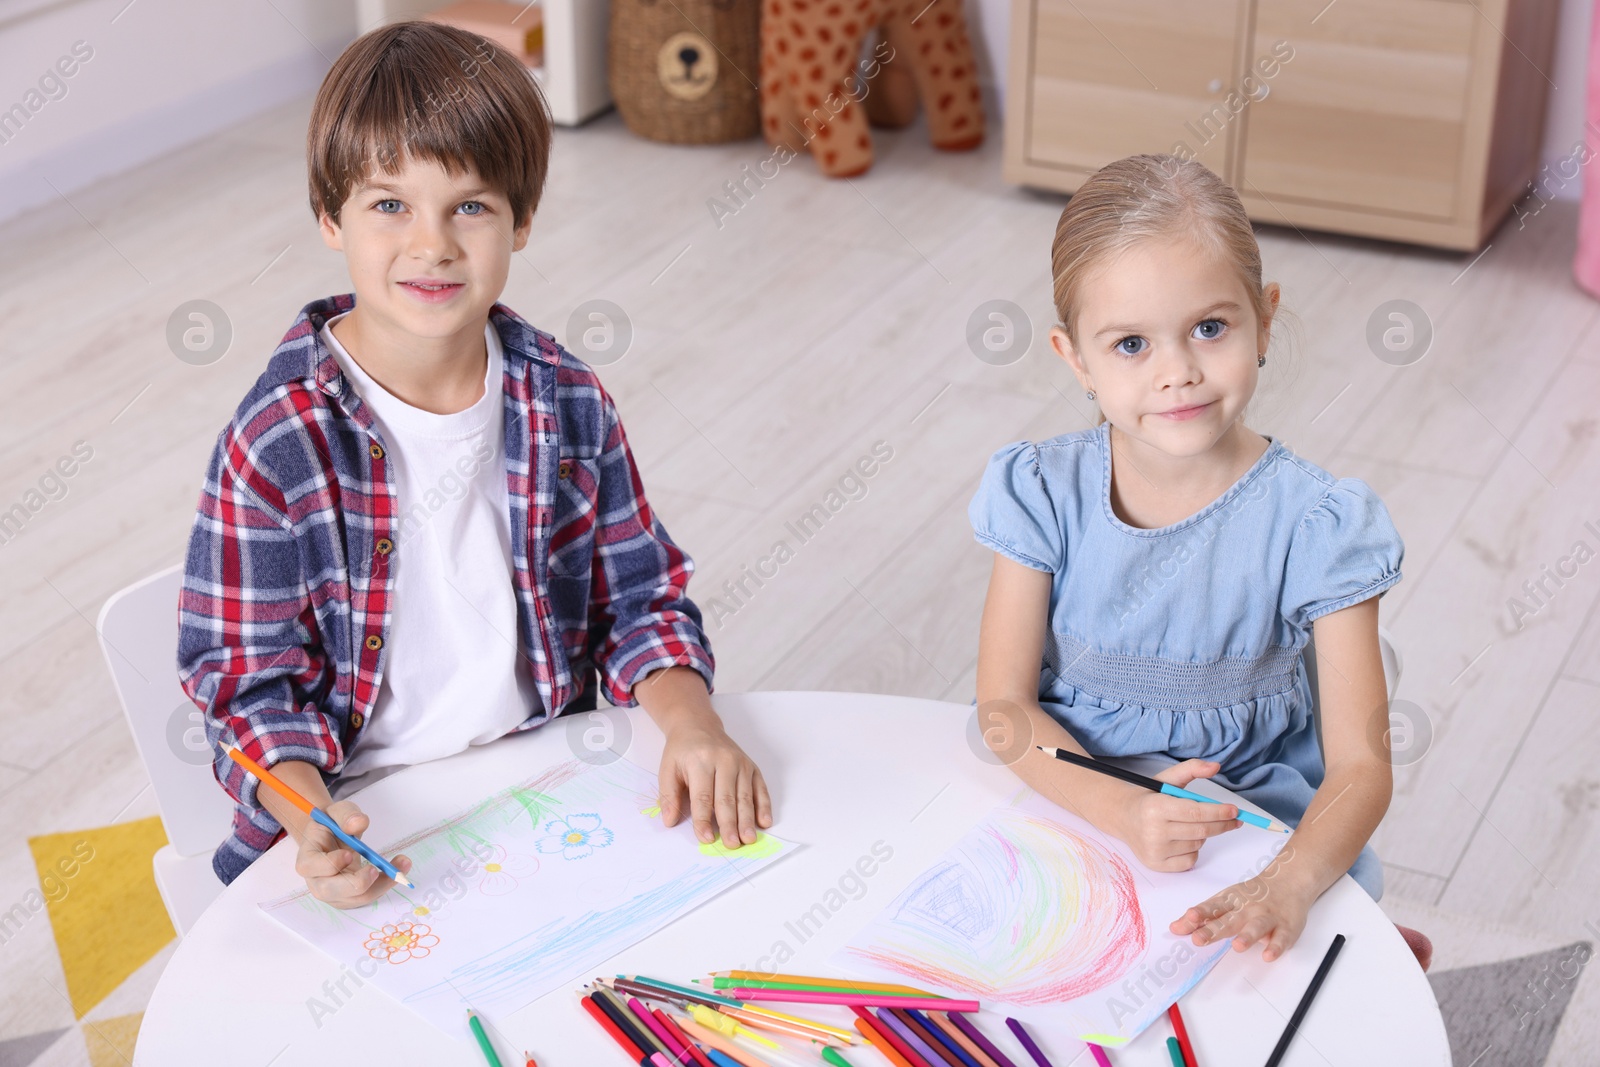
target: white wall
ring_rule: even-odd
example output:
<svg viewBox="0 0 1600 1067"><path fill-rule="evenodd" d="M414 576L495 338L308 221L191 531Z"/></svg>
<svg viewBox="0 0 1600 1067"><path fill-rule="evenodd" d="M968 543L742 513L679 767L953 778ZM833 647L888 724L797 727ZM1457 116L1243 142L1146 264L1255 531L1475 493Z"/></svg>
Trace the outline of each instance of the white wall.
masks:
<svg viewBox="0 0 1600 1067"><path fill-rule="evenodd" d="M1568 156L1583 139L1585 86L1590 20L1597 0L1562 0L1553 69L1547 72L1554 87L1549 93L1542 158L1553 174L1556 162ZM995 86L995 99L1004 107L1004 77L996 79L993 74L1006 68L1012 0L967 0L969 27L981 49L980 61L985 82ZM1545 194L1565 199L1578 199L1583 183L1550 181Z"/></svg>
<svg viewBox="0 0 1600 1067"><path fill-rule="evenodd" d="M0 122L15 105L37 108L25 119L0 126L0 219L13 217L108 175L125 170L290 98L314 92L333 58L355 35L354 10L348 0L220 0L210 3L181 0L59 0L40 10L38 0L0 0ZM80 54L91 54L63 79L56 64L72 54L76 42ZM40 89L40 79L59 78L62 88Z"/></svg>

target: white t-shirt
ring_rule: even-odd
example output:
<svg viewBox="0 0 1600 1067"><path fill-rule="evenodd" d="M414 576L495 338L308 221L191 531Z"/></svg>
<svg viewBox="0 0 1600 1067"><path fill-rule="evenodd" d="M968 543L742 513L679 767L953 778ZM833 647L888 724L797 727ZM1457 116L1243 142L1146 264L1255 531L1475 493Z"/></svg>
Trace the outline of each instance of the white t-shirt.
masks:
<svg viewBox="0 0 1600 1067"><path fill-rule="evenodd" d="M487 364L483 396L465 411L444 415L424 411L400 400L374 381L342 346L330 328L343 314L328 320L320 334L346 376L370 410L393 472L397 498L390 561L394 580L385 668L377 700L347 759L340 782L370 772L445 757L501 737L542 707L527 660L519 654L507 478L503 446L503 347L492 325L486 325Z"/></svg>

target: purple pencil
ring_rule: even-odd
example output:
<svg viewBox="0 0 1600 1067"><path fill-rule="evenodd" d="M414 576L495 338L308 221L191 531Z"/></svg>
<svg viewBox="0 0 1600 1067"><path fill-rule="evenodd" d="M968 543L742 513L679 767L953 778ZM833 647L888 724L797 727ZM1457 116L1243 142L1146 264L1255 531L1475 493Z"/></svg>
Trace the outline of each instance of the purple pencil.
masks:
<svg viewBox="0 0 1600 1067"><path fill-rule="evenodd" d="M934 1051L922 1037L907 1026L904 1022L888 1009L880 1009L875 1016L882 1024L893 1029L898 1036L933 1067L948 1063L948 1059Z"/></svg>
<svg viewBox="0 0 1600 1067"><path fill-rule="evenodd" d="M953 1025L959 1029L993 1060L1000 1067L1015 1067L1014 1063L983 1035L974 1024L965 1018L963 1014L949 1011L945 1016Z"/></svg>
<svg viewBox="0 0 1600 1067"><path fill-rule="evenodd" d="M1021 1022L1014 1018L1007 1018L1006 1023L1039 1067L1054 1067L1028 1033Z"/></svg>

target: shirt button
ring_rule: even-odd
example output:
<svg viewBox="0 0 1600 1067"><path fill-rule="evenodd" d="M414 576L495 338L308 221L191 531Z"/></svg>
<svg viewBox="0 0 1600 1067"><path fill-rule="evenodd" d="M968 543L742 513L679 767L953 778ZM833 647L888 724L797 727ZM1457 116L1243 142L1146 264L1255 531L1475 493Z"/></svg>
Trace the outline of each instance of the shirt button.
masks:
<svg viewBox="0 0 1600 1067"><path fill-rule="evenodd" d="M381 459L384 455L384 448L375 442L369 445L369 455L374 459Z"/></svg>
<svg viewBox="0 0 1600 1067"><path fill-rule="evenodd" d="M380 538L376 543L375 547L377 552L381 555L387 555L393 550L393 542L387 538Z"/></svg>
<svg viewBox="0 0 1600 1067"><path fill-rule="evenodd" d="M383 639L377 635L370 635L365 640L365 645L367 649L374 651L381 649L383 645Z"/></svg>
<svg viewBox="0 0 1600 1067"><path fill-rule="evenodd" d="M364 716L359 712L354 712L351 716L351 725L355 728L360 728L364 722Z"/></svg>
<svg viewBox="0 0 1600 1067"><path fill-rule="evenodd" d="M569 479L571 474L571 462L567 460L561 460L558 465L558 479L563 480Z"/></svg>

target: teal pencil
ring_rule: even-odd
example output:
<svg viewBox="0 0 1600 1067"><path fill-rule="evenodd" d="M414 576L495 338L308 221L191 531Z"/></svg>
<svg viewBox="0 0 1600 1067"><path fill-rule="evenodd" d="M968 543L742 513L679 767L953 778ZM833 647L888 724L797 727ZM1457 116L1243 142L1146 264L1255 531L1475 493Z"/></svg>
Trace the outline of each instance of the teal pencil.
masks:
<svg viewBox="0 0 1600 1067"><path fill-rule="evenodd" d="M1167 1048L1173 1067L1187 1067L1184 1058L1181 1046L1177 1038L1169 1036L1166 1040Z"/></svg>
<svg viewBox="0 0 1600 1067"><path fill-rule="evenodd" d="M1064 749L1042 746L1034 746L1042 752L1056 759L1122 780L1149 790L1180 798L1211 804L1223 804L1232 802L1218 800ZM1273 820L1239 808L1238 818L1245 823L1276 832L1289 833L1289 828Z"/></svg>

